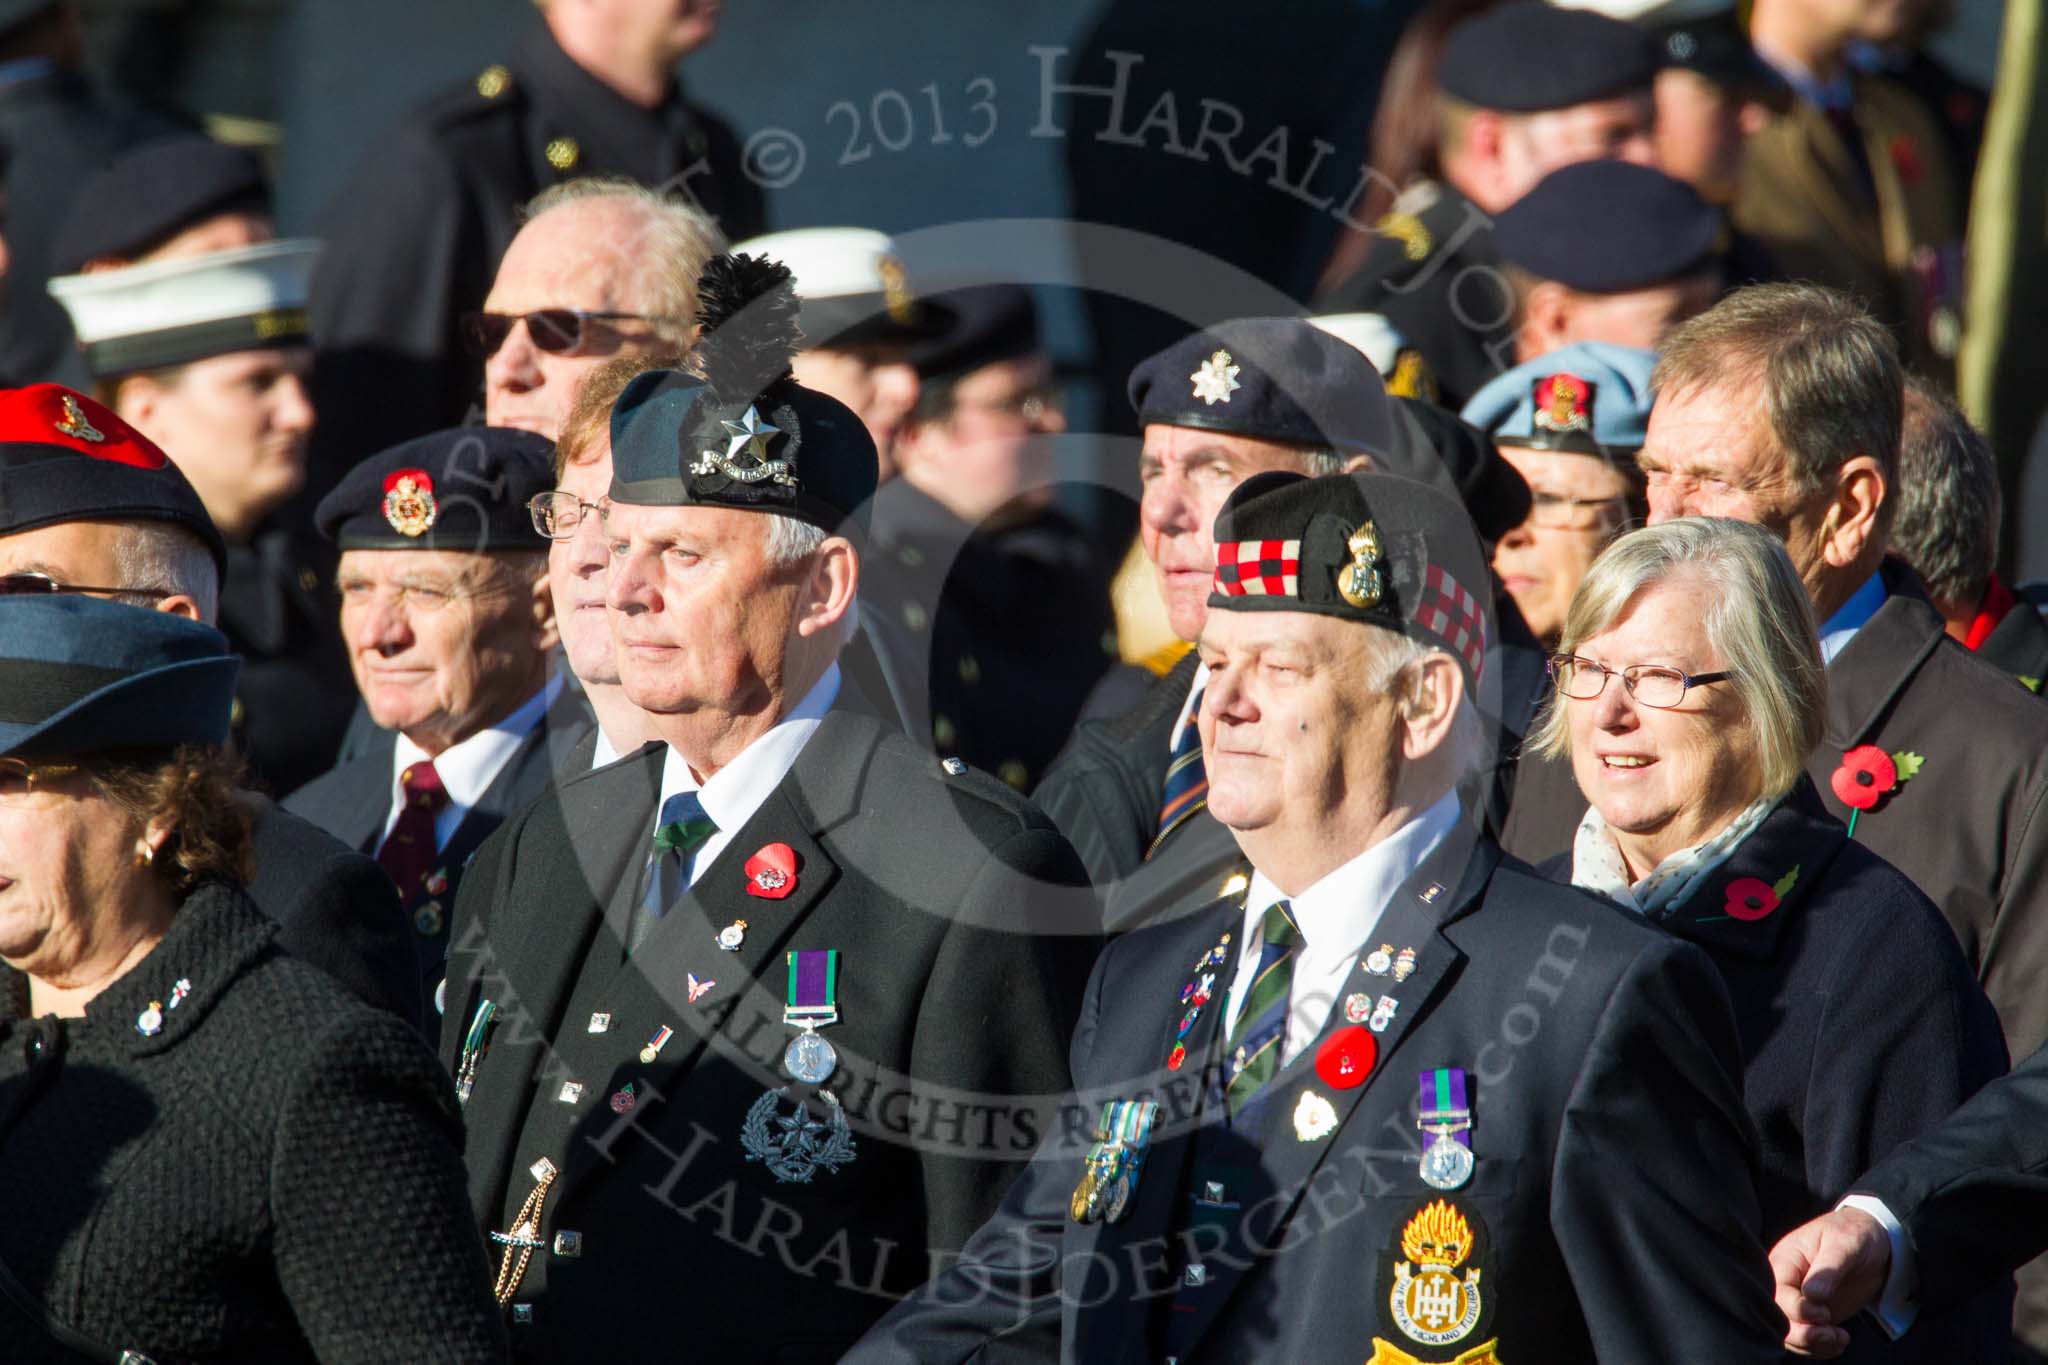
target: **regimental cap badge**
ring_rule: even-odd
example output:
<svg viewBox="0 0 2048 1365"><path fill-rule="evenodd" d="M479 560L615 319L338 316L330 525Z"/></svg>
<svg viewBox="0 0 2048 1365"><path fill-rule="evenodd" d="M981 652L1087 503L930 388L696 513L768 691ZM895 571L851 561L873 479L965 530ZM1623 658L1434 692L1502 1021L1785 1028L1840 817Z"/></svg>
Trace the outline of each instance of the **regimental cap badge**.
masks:
<svg viewBox="0 0 2048 1365"><path fill-rule="evenodd" d="M1193 396L1207 405L1230 402L1231 396L1242 387L1237 378L1241 371L1227 350L1218 349L1190 376Z"/></svg>
<svg viewBox="0 0 2048 1365"><path fill-rule="evenodd" d="M892 254L885 253L877 259L876 268L882 287L886 311L891 320L899 325L910 325L916 318L915 298L909 287L907 272L901 260Z"/></svg>
<svg viewBox="0 0 2048 1365"><path fill-rule="evenodd" d="M74 439L96 444L104 442L105 434L92 425L74 397L67 393L60 396L63 417L53 425L57 431Z"/></svg>
<svg viewBox="0 0 2048 1365"><path fill-rule="evenodd" d="M1382 547L1377 527L1369 518L1347 537L1346 548L1351 560L1336 571L1336 584L1339 595L1350 606L1363 610L1377 607L1384 596L1386 582Z"/></svg>
<svg viewBox="0 0 2048 1365"><path fill-rule="evenodd" d="M384 484L383 510L386 521L399 534L416 538L432 528L438 516L438 506L434 496L432 479L423 469L403 469L388 475Z"/></svg>
<svg viewBox="0 0 2048 1365"><path fill-rule="evenodd" d="M757 407L750 403L739 420L721 419L719 424L726 435L728 447L724 453L709 449L701 450L699 459L690 466L690 474L700 477L719 475L738 483L752 485L766 481L789 487L797 487L798 479L794 459L768 459L772 443L783 434L782 429L763 419Z"/></svg>
<svg viewBox="0 0 2048 1365"><path fill-rule="evenodd" d="M1533 391L1534 405L1533 424L1536 429L1560 434L1582 432L1590 435L1592 430L1592 404L1594 384L1568 372L1560 372L1537 380Z"/></svg>

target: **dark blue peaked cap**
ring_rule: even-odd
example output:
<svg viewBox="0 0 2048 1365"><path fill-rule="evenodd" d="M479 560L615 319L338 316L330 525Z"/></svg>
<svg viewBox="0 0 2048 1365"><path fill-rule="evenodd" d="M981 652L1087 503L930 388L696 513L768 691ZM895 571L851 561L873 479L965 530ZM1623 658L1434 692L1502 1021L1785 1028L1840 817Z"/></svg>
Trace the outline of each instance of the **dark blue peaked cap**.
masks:
<svg viewBox="0 0 2048 1365"><path fill-rule="evenodd" d="M1444 45L1437 70L1438 84L1445 94L1475 107L1513 113L1528 113L1565 108L1649 88L1664 56L1654 36L1630 23L1588 10L1558 8L1541 0L1516 0L1481 13L1453 27Z"/></svg>
<svg viewBox="0 0 2048 1365"><path fill-rule="evenodd" d="M1394 422L1383 380L1370 362L1353 346L1300 318L1247 318L1214 325L1173 344L1140 363L1130 375L1127 394L1142 423L1190 427L1350 455L1362 453L1387 458L1394 448Z"/></svg>
<svg viewBox="0 0 2048 1365"><path fill-rule="evenodd" d="M217 746L227 743L234 689L242 664L219 631L183 617L84 595L0 596L0 754L69 757L116 750L168 748L185 742Z"/></svg>
<svg viewBox="0 0 2048 1365"><path fill-rule="evenodd" d="M1643 289L1715 268L1729 238L1722 211L1702 198L1693 187L1654 168L1610 159L1579 162L1553 171L1497 217L1491 238L1500 258L1537 276L1583 292L1614 293Z"/></svg>

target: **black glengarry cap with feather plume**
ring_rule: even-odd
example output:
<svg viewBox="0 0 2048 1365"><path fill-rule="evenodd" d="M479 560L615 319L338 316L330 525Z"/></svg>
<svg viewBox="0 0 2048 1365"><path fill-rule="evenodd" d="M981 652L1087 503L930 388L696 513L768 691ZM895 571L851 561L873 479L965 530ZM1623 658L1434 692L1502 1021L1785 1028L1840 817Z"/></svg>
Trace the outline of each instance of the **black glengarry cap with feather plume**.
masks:
<svg viewBox="0 0 2048 1365"><path fill-rule="evenodd" d="M698 372L653 371L633 379L613 407L610 425L614 476L608 495L614 502L652 506L717 506L781 513L837 533L864 532L878 479L877 449L860 418L837 400L796 383L789 360L802 343L793 277L785 266L763 258L729 254L712 259L700 280L702 338L692 358Z"/></svg>

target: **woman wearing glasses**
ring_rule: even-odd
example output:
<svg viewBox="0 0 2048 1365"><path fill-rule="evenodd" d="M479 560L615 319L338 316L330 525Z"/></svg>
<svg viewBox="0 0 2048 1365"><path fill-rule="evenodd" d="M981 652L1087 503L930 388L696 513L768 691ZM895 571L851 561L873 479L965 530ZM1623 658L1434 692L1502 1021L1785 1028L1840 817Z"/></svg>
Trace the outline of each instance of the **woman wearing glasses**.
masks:
<svg viewBox="0 0 2048 1365"><path fill-rule="evenodd" d="M249 839L224 743L239 663L218 631L181 617L73 593L0 598L0 1209L0 1355L7 1360L498 1361L506 1349L466 1191L456 1107L448 1079L413 1029L274 947L275 927L242 894Z"/></svg>
<svg viewBox="0 0 2048 1365"><path fill-rule="evenodd" d="M1761 1140L1765 1242L1831 1208L1863 1170L1897 1144L1931 1127L2007 1064L1998 1022L1940 913L1900 872L1856 842L1822 805L1803 767L1825 728L1826 686L1807 595L1778 539L1762 528L1731 521L1688 517L1622 536L1592 566L1574 597L1551 668L1557 695L1531 741L1549 756L1567 756L1590 805L1571 852L1544 865L1546 873L1596 893L1704 947L1718 964L1735 1006L1743 1050L1745 1101ZM2010 1331L2010 1282L2002 1282L1960 1309L1925 1319L1904 1342L1890 1343L1873 1322L1854 1324L1849 1360L2003 1360Z"/></svg>
<svg viewBox="0 0 2048 1365"><path fill-rule="evenodd" d="M1643 442L1651 401L1647 380L1656 357L1652 352L1598 342L1576 343L1509 370L1484 386L1464 407L1462 417L1492 436L1503 458L1521 474L1531 490L1531 508L1523 523L1499 537L1492 565L1536 637L1554 644L1578 583L1601 550L1627 525L1643 517L1643 480L1634 459Z"/></svg>

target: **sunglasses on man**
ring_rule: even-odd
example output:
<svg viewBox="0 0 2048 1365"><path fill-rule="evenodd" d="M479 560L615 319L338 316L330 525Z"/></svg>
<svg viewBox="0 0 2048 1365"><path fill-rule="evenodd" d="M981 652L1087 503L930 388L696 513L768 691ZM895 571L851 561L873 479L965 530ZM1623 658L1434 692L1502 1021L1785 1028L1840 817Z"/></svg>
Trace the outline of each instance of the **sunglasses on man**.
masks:
<svg viewBox="0 0 2048 1365"><path fill-rule="evenodd" d="M33 571L0 574L0 596L26 596L68 593L137 596L160 599L174 595L171 590L142 587L89 586L64 583L45 573Z"/></svg>
<svg viewBox="0 0 2048 1365"><path fill-rule="evenodd" d="M542 352L565 355L610 353L621 339L616 329L604 325L610 322L631 320L651 323L661 320L653 316L627 312L552 308L514 314L473 311L462 317L462 334L468 346L479 358L488 359L502 347L516 324L524 320L531 343Z"/></svg>

